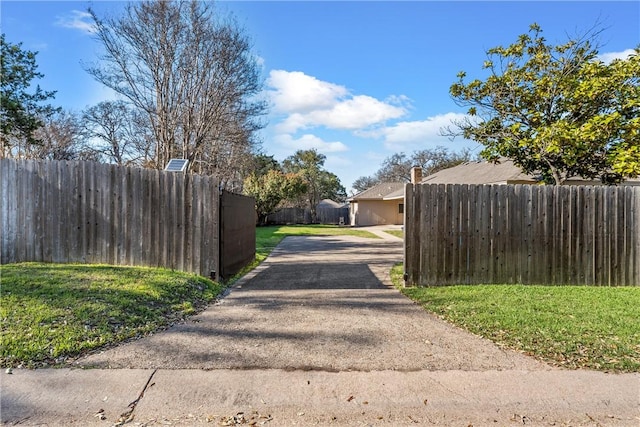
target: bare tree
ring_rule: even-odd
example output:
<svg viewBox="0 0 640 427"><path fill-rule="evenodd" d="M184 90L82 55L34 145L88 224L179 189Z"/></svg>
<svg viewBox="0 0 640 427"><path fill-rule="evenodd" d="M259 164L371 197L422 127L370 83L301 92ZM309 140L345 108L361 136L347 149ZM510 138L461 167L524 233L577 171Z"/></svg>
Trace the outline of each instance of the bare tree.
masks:
<svg viewBox="0 0 640 427"><path fill-rule="evenodd" d="M256 131L264 126L261 120L266 111L266 103L258 98L263 86L257 59L252 53L249 39L231 17L216 15L211 3L192 0L156 0L128 4L122 17L101 19L90 9L97 30L95 35L105 50L101 63L88 68L88 72L97 80L123 96L134 107L145 115L155 140L155 148L150 166L161 169L171 157L189 158L192 165L192 171L228 179L228 166L252 151L257 144Z"/></svg>
<svg viewBox="0 0 640 427"><path fill-rule="evenodd" d="M58 110L57 112L40 117L41 126L34 131L35 142L29 145L25 153L25 158L56 160L73 160L84 158L81 146L81 136L79 123L77 115L71 112L62 110Z"/></svg>
<svg viewBox="0 0 640 427"><path fill-rule="evenodd" d="M95 154L104 161L120 165L138 165L147 164L152 160L151 151L153 138L146 132L147 128L144 117L134 111L123 101L104 101L85 110L82 115L83 132L87 149Z"/></svg>

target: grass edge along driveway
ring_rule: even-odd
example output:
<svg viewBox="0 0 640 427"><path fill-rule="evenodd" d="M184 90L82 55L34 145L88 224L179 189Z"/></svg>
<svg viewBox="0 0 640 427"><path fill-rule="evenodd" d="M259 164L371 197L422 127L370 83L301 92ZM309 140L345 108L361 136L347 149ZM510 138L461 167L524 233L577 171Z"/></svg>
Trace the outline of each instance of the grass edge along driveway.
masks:
<svg viewBox="0 0 640 427"><path fill-rule="evenodd" d="M403 288L403 267L400 263L393 268L391 274L394 285L404 294L441 318L475 334L491 340L498 345L519 351L556 366L572 369L588 369L612 372L640 372L640 288L636 287L539 286L535 285L469 285Z"/></svg>
<svg viewBox="0 0 640 427"><path fill-rule="evenodd" d="M225 288L261 263L279 242L288 235L332 235L347 234L373 238L379 238L371 233L346 227L315 226L283 226L261 227L257 229L257 251L255 261L224 285L197 275L158 268L100 265L25 263L0 265L0 365L4 368L21 366L31 368L62 365L68 360L89 352L165 329L174 323L203 310L217 298Z"/></svg>

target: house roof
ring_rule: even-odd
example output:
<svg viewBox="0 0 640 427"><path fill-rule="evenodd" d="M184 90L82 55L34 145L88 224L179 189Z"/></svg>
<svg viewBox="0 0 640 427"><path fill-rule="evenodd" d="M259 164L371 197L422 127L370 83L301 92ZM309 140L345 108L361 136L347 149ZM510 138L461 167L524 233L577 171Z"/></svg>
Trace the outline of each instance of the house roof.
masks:
<svg viewBox="0 0 640 427"><path fill-rule="evenodd" d="M318 209L330 209L349 208L349 203L342 203L335 201L331 199L323 199L318 203L317 208Z"/></svg>
<svg viewBox="0 0 640 427"><path fill-rule="evenodd" d="M317 207L320 208L339 208L343 206L343 204L342 204L330 199L323 199L318 203Z"/></svg>
<svg viewBox="0 0 640 427"><path fill-rule="evenodd" d="M374 186L351 197L348 201L369 200L389 200L387 197L391 194L404 189L405 182L391 182L389 183L381 183Z"/></svg>
<svg viewBox="0 0 640 427"><path fill-rule="evenodd" d="M484 161L472 162L468 162L446 169L434 173L423 178L421 184L534 184L539 182L534 176L524 173L509 159L501 159L500 163L496 164ZM564 184L579 185L600 185L600 180L593 180L583 179L579 177L571 177ZM631 178L623 181L622 185L640 185L640 178Z"/></svg>
<svg viewBox="0 0 640 427"><path fill-rule="evenodd" d="M405 191L405 183L401 183L403 184L401 188L400 189L386 195L383 199L384 200L395 200L404 199Z"/></svg>
<svg viewBox="0 0 640 427"><path fill-rule="evenodd" d="M513 160L503 159L500 163L496 164L483 161L479 162L468 162L446 169L436 172L423 178L421 183L426 184L504 184L533 183L537 182L533 176L523 173L520 168L513 164Z"/></svg>

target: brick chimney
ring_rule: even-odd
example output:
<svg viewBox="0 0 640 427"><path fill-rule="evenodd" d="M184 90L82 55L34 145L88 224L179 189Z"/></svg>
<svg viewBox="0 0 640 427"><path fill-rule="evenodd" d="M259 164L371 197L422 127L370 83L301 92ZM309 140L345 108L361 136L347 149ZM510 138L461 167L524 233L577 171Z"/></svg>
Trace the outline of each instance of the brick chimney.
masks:
<svg viewBox="0 0 640 427"><path fill-rule="evenodd" d="M421 183L422 179L422 168L420 167L413 167L411 170L411 183L413 184L417 184Z"/></svg>

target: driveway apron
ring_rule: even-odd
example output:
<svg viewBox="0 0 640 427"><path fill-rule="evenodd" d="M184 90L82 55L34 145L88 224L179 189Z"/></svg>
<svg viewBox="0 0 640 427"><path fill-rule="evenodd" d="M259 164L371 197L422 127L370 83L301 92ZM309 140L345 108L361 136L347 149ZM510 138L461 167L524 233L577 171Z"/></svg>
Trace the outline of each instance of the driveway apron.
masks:
<svg viewBox="0 0 640 427"><path fill-rule="evenodd" d="M256 270L235 285L226 296L201 314L161 332L75 361L75 366L111 368L218 369L268 369L337 371L372 371L387 370L410 371L429 370L552 369L546 365L518 353L504 350L487 341L449 325L400 294L390 283L389 272L394 263L402 261L403 242L397 238L373 239L350 236L298 236L286 238Z"/></svg>

